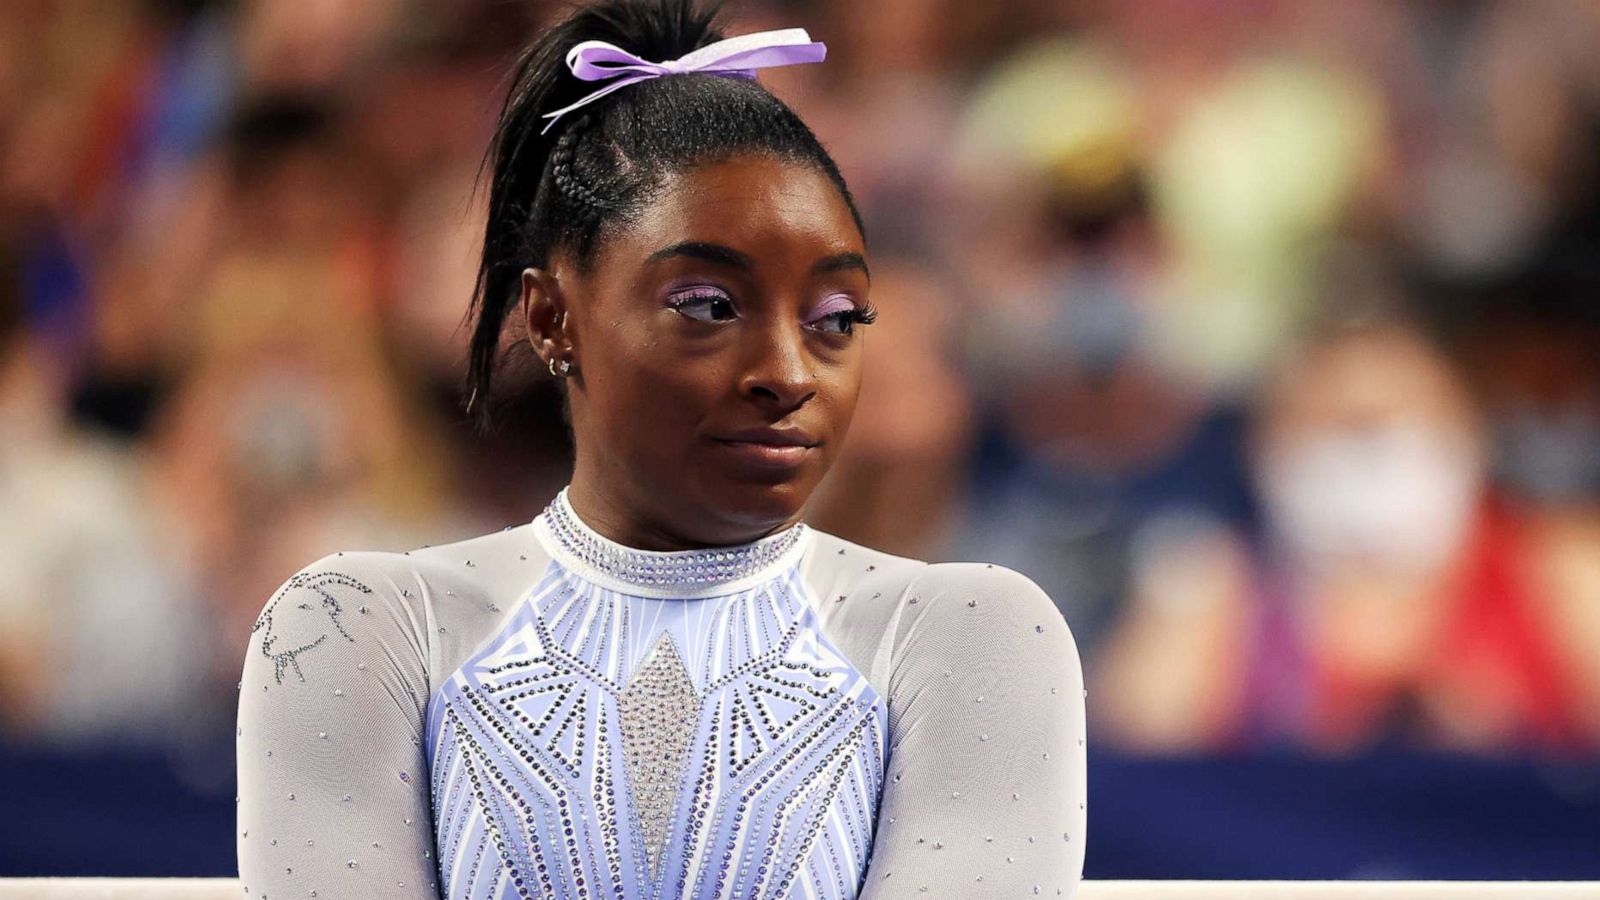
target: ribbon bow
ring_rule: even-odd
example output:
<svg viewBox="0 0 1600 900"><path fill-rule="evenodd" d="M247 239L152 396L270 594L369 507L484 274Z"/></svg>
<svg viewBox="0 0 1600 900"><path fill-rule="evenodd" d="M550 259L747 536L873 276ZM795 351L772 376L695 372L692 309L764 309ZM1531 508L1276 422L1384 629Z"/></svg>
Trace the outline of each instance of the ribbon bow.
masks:
<svg viewBox="0 0 1600 900"><path fill-rule="evenodd" d="M565 61L574 76L585 81L620 79L561 109L541 116L550 120L541 132L546 133L563 114L600 99L628 85L664 75L697 72L743 78L754 78L756 69L824 61L826 45L811 40L804 28L791 28L746 34L718 41L692 51L676 59L659 62L647 61L607 41L593 40L581 42L569 50Z"/></svg>

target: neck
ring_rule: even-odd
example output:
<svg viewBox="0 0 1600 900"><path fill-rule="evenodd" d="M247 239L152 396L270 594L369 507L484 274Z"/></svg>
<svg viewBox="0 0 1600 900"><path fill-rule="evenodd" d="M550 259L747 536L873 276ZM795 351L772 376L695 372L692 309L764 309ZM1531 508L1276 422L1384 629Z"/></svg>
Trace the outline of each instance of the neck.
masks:
<svg viewBox="0 0 1600 900"><path fill-rule="evenodd" d="M664 551L644 549L622 544L597 531L573 509L570 487L557 496L533 524L535 536L561 566L598 585L635 596L665 598L718 596L752 587L796 565L809 543L809 531L803 523L749 543Z"/></svg>
<svg viewBox="0 0 1600 900"><path fill-rule="evenodd" d="M677 518L691 520L686 526L650 511L647 504L631 502L616 489L601 490L599 484L622 485L626 479L588 477L589 469L580 460L567 491L567 499L575 514L592 530L609 540L634 549L670 552L747 544L794 526L801 519L798 513L774 524L735 523L712 512L697 516L691 504L672 511Z"/></svg>

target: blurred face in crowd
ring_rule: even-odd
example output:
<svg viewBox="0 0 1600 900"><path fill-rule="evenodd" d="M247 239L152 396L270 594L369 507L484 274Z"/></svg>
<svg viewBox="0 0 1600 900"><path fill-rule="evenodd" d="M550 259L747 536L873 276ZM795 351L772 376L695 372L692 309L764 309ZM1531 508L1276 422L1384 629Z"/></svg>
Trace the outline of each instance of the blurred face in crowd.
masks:
<svg viewBox="0 0 1600 900"><path fill-rule="evenodd" d="M1257 441L1257 470L1272 529L1283 550L1311 569L1350 565L1375 566L1390 571L1431 572L1448 563L1466 535L1481 485L1484 456L1479 427L1466 392L1444 359L1418 336L1395 324L1337 336L1307 350L1283 373L1270 393Z"/></svg>
<svg viewBox="0 0 1600 900"><path fill-rule="evenodd" d="M641 214L604 237L589 272L558 257L547 271L524 272L524 308L540 354L573 362L568 388L576 448L572 501L597 529L649 550L745 542L793 522L839 450L854 411L862 368L862 326L854 320L867 308L869 284L863 241L843 196L823 172L761 156L742 156L676 173Z"/></svg>

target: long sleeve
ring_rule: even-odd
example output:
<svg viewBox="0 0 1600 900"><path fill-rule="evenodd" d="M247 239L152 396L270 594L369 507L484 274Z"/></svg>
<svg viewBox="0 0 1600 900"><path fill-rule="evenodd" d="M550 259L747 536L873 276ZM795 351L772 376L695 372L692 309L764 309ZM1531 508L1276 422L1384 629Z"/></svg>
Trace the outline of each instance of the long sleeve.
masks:
<svg viewBox="0 0 1600 900"><path fill-rule="evenodd" d="M269 598L253 628L241 678L237 733L238 815L236 842L240 877L247 895L260 898L436 898L438 881L424 744L424 717L429 694L426 615L412 606L409 569L398 554L365 552L328 555L295 573Z"/></svg>
<svg viewBox="0 0 1600 900"><path fill-rule="evenodd" d="M961 563L930 565L908 583L894 630L888 685L891 741L873 851L861 900L1043 896L1074 898L1081 877L1085 846L1086 792L1085 708L1081 662L1070 629L1049 597L1032 580L1003 567Z"/></svg>

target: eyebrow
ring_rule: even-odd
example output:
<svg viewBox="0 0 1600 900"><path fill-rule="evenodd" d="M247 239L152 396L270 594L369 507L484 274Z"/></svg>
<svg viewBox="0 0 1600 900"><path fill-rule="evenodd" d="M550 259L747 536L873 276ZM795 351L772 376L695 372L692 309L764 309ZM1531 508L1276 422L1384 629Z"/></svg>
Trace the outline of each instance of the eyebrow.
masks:
<svg viewBox="0 0 1600 900"><path fill-rule="evenodd" d="M852 269L859 270L870 279L870 272L864 259L861 254L852 251L837 254L827 257L817 262L812 269L813 274L821 274Z"/></svg>
<svg viewBox="0 0 1600 900"><path fill-rule="evenodd" d="M725 245L698 241L685 241L670 245L651 254L646 260L647 264L667 258L681 256L704 260L749 272L754 268L752 258L748 255ZM853 269L860 271L870 279L870 272L862 255L851 250L823 258L813 265L812 274L820 274Z"/></svg>
<svg viewBox="0 0 1600 900"><path fill-rule="evenodd" d="M646 263L653 263L662 259L679 256L689 257L708 261L747 271L754 267L751 257L730 247L713 243L694 241L686 241L674 244L652 253L647 259Z"/></svg>

